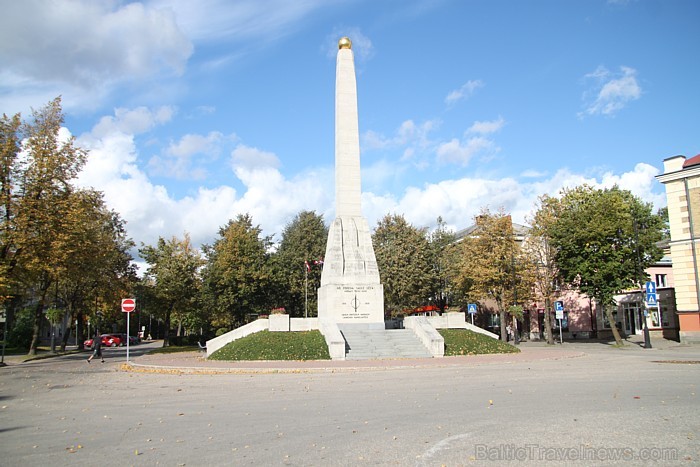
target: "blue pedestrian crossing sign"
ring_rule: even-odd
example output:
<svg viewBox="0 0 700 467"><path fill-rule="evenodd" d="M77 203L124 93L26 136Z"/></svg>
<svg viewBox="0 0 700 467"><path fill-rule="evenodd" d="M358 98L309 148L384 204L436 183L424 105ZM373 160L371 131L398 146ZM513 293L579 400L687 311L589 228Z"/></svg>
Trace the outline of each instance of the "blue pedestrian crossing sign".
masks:
<svg viewBox="0 0 700 467"><path fill-rule="evenodd" d="M468 313L471 314L476 314L477 312L477 305L474 303L469 303L468 306Z"/></svg>
<svg viewBox="0 0 700 467"><path fill-rule="evenodd" d="M658 303L656 291L656 286L655 282L651 281L647 281L645 284L646 294L646 301L647 307L654 307L658 306Z"/></svg>
<svg viewBox="0 0 700 467"><path fill-rule="evenodd" d="M656 294L648 294L646 298L646 302L648 307L654 307L658 306L658 302Z"/></svg>

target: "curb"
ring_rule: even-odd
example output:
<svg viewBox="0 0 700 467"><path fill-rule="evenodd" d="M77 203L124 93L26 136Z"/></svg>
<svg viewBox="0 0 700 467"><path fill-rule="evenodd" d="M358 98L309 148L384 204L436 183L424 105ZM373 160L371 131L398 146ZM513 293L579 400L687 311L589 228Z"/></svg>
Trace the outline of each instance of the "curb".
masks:
<svg viewBox="0 0 700 467"><path fill-rule="evenodd" d="M369 360L357 361L355 364L337 361L334 365L332 361L319 361L319 366L265 366L261 360L260 366L196 366L179 364L176 360L172 365L166 365L155 363L122 363L119 367L120 371L139 373L149 373L183 375L255 374L296 374L353 372L374 371L390 371L423 368L446 368L478 365L501 364L509 364L536 361L556 360L585 357L587 353L580 351L567 351L553 355L543 355L539 353L535 355L513 354L487 354L468 356L456 356L421 360L413 359ZM281 362L265 361L269 365L279 365ZM308 361L306 365L314 365ZM249 361L244 364L254 364ZM520 358L511 358L516 355ZM293 365L293 361L288 364Z"/></svg>

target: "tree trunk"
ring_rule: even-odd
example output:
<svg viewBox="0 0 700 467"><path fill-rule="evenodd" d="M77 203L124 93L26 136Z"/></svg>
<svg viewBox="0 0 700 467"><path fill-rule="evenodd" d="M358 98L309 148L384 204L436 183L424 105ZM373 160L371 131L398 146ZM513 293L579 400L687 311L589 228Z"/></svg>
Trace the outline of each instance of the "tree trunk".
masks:
<svg viewBox="0 0 700 467"><path fill-rule="evenodd" d="M171 317L171 313L174 308L174 303L170 305L169 305L166 312L165 321L164 338L163 347L169 347L169 336Z"/></svg>
<svg viewBox="0 0 700 467"><path fill-rule="evenodd" d="M29 350L28 355L33 356L37 354L37 349L39 344L40 338L41 324L43 316L43 311L47 292L51 284L51 280L45 280L40 291L40 298L36 306L34 314L33 335Z"/></svg>
<svg viewBox="0 0 700 467"><path fill-rule="evenodd" d="M68 323L63 332L63 336L62 336L60 348L61 352L65 352L71 333L72 326L73 320L72 313L69 313ZM77 327L76 329L76 337L77 335ZM64 320L65 322L65 317Z"/></svg>
<svg viewBox="0 0 700 467"><path fill-rule="evenodd" d="M83 313L78 311L76 320L77 322L76 328L77 350L84 350L85 330L83 324Z"/></svg>
<svg viewBox="0 0 700 467"><path fill-rule="evenodd" d="M507 342L506 315L506 314L505 310L501 309L499 312L500 329L501 333L501 339L503 342Z"/></svg>
<svg viewBox="0 0 700 467"><path fill-rule="evenodd" d="M68 302L66 312L67 317L68 315L67 325L64 330L62 339L61 344L61 351L65 352L71 333L72 326L74 321L74 314L75 308L72 304L72 302ZM78 341L77 336L77 324L76 327L76 345ZM64 324L66 320L65 315L63 320Z"/></svg>
<svg viewBox="0 0 700 467"><path fill-rule="evenodd" d="M613 317L611 308L604 306L604 311L607 318L611 326L612 333L617 345L622 345L622 340Z"/></svg>
<svg viewBox="0 0 700 467"><path fill-rule="evenodd" d="M552 326L550 309L551 307L551 301L549 298L545 298L545 329L547 344L552 345L554 344L554 340Z"/></svg>

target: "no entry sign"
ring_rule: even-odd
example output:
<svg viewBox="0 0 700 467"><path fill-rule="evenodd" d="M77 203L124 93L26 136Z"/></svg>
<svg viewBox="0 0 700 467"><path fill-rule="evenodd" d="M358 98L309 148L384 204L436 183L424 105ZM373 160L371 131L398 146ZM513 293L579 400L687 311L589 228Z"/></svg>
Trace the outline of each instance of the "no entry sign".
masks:
<svg viewBox="0 0 700 467"><path fill-rule="evenodd" d="M125 299L122 299L121 305L122 311L122 312L129 313L135 311L135 299L129 298Z"/></svg>

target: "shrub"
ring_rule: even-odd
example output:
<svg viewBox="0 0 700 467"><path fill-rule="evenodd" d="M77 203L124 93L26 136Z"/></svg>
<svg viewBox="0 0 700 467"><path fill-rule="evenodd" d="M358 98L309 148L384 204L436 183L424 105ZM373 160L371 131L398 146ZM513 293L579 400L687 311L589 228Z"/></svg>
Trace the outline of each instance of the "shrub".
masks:
<svg viewBox="0 0 700 467"><path fill-rule="evenodd" d="M28 349L30 347L33 335L33 310L29 308L24 308L16 314L13 327L8 333L7 342L9 346Z"/></svg>
<svg viewBox="0 0 700 467"><path fill-rule="evenodd" d="M169 336L169 345L178 346L196 346L198 342L202 337L198 335L189 335L185 336Z"/></svg>

